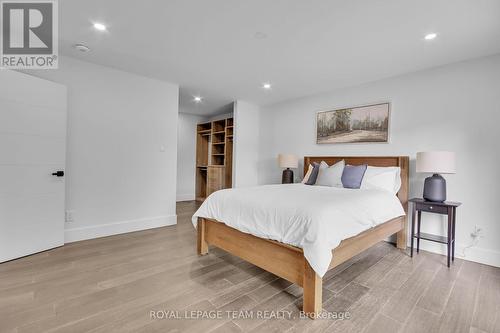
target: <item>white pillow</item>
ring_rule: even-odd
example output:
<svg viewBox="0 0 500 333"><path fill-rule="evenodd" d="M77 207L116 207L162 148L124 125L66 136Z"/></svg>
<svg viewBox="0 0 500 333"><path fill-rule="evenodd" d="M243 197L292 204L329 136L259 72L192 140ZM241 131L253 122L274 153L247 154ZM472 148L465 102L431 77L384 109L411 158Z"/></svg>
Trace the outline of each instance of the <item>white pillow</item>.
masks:
<svg viewBox="0 0 500 333"><path fill-rule="evenodd" d="M316 185L335 187L343 187L341 180L346 161L342 160L329 167L327 163L323 161L321 162L318 177L315 184Z"/></svg>
<svg viewBox="0 0 500 333"><path fill-rule="evenodd" d="M302 181L303 184L305 184L308 180L312 172L313 168L314 167L310 164L308 168L308 170Z"/></svg>
<svg viewBox="0 0 500 333"><path fill-rule="evenodd" d="M396 195L401 186L400 169L399 167L378 167L368 166L363 178L360 189L383 189L388 191Z"/></svg>

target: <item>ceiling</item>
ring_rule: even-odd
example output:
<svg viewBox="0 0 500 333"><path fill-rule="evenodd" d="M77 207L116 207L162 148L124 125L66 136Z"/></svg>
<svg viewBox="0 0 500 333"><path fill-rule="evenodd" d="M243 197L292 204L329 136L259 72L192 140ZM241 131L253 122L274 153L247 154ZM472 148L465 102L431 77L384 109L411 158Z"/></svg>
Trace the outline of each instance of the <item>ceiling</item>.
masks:
<svg viewBox="0 0 500 333"><path fill-rule="evenodd" d="M59 0L60 24L60 49L62 54L179 84L181 88L180 112L209 115L215 113L233 100L240 99L263 105L353 85L450 63L500 52L500 1L496 0L298 0L148 0L134 1L112 0ZM72 48L73 44L82 42L91 48L91 52L81 53ZM93 21L108 25L108 32L98 32L92 28ZM427 41L422 37L431 31L439 34L435 40ZM272 91L266 91L260 87L264 81L272 83ZM195 95L203 96L203 101L199 105L192 102Z"/></svg>

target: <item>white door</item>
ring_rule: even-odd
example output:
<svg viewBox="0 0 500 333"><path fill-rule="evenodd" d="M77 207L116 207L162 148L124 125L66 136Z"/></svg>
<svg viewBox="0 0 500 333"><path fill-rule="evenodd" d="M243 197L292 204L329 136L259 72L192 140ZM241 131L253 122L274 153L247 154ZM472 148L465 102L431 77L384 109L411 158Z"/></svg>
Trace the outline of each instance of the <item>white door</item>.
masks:
<svg viewBox="0 0 500 333"><path fill-rule="evenodd" d="M58 84L21 73L7 70L0 70L0 262L6 261L63 245L64 241L64 213L65 189L64 178L52 174L65 169L66 128L66 87Z"/></svg>

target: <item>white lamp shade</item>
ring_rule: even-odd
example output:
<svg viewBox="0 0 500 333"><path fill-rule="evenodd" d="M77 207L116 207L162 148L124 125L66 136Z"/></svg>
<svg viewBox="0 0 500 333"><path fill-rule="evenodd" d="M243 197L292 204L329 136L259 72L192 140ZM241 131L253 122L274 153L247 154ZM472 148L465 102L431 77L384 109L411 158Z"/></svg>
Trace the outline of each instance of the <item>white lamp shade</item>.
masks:
<svg viewBox="0 0 500 333"><path fill-rule="evenodd" d="M416 172L421 173L449 174L452 174L456 172L455 165L455 152L439 151L433 151L431 152L418 152L417 155L416 168Z"/></svg>
<svg viewBox="0 0 500 333"><path fill-rule="evenodd" d="M298 158L296 155L290 154L279 154L278 157L278 162L280 167L283 168L298 168Z"/></svg>

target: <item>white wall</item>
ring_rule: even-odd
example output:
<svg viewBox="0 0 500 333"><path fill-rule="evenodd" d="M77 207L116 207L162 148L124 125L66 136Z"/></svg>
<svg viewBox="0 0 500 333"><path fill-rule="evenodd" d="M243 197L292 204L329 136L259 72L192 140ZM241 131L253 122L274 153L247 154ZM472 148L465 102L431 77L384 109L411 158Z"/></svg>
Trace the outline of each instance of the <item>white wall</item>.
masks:
<svg viewBox="0 0 500 333"><path fill-rule="evenodd" d="M241 187L258 185L259 140L260 131L259 116L260 112L259 107L250 103L238 100L234 106L234 135L233 158L233 187Z"/></svg>
<svg viewBox="0 0 500 333"><path fill-rule="evenodd" d="M197 124L207 121L206 117L183 113L179 113L178 124L177 161L177 201L195 200L195 183L196 161L196 128Z"/></svg>
<svg viewBox="0 0 500 333"><path fill-rule="evenodd" d="M59 70L33 71L28 73L66 85L68 89L68 121L66 183L66 209L73 210L74 221L66 224L66 242L172 224L176 223L175 201L176 191L178 89L176 85L61 56Z"/></svg>
<svg viewBox="0 0 500 333"><path fill-rule="evenodd" d="M476 225L483 228L484 235L477 246L464 251L467 259L500 266L500 223L496 212L500 193L500 150L498 146L500 141L500 55L456 64L340 90L260 108L260 142L259 183L280 183L281 170L276 166L276 155L281 152L295 153L300 156L309 155L409 155L411 159L410 182L411 196L421 197L424 175L415 173L415 156L417 151L436 150L449 150L457 153L457 174L444 176L448 182L448 199L464 202L457 212L457 255L462 256L465 247L471 244L470 234ZM365 144L315 145L315 115L317 111L367 104L382 101L391 101L392 114L390 121L390 144ZM425 215L423 219L423 231L445 234L445 218ZM444 253L444 246L422 241L424 249ZM302 165L294 174L302 176Z"/></svg>

